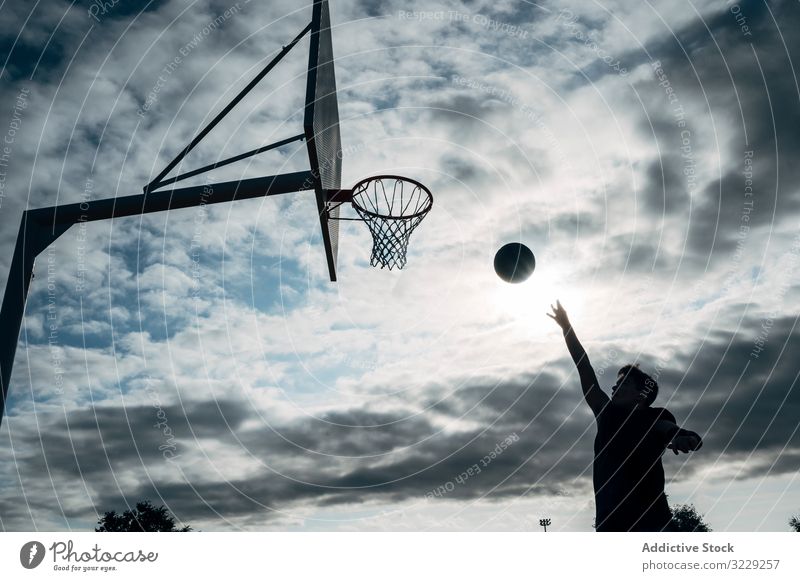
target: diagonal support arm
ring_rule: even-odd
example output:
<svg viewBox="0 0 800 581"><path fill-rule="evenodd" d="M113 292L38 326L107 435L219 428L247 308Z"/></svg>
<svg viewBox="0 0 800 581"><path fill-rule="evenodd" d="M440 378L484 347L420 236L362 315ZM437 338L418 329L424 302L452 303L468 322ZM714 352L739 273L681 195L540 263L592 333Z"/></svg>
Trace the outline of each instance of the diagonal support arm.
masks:
<svg viewBox="0 0 800 581"><path fill-rule="evenodd" d="M165 179L159 182L158 187L161 187L187 179L236 162L256 155L288 144L305 138L305 134L299 134L289 138L243 153L227 159L218 161L214 163L179 175L171 178Z"/></svg>
<svg viewBox="0 0 800 581"><path fill-rule="evenodd" d="M264 69L260 72L256 76L207 126L203 128L191 142L159 173L157 177L144 187L144 193L154 190L163 185L161 181L218 123L250 92L311 29L312 23L309 23L288 45L284 46L279 54L268 63Z"/></svg>

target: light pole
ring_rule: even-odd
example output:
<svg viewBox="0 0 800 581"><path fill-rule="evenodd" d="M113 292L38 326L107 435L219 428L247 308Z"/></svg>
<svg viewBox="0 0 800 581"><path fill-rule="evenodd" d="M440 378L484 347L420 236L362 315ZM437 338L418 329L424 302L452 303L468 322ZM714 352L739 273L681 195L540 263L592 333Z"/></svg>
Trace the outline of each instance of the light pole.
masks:
<svg viewBox="0 0 800 581"><path fill-rule="evenodd" d="M544 532L547 532L547 526L551 526L551 519L547 518L549 519L540 519L539 522L540 526L544 527Z"/></svg>

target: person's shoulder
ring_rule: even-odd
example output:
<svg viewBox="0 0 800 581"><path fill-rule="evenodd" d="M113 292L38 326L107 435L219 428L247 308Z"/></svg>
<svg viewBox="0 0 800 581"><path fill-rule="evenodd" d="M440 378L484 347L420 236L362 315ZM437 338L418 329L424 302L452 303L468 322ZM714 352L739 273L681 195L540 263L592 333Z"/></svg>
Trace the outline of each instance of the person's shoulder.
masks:
<svg viewBox="0 0 800 581"><path fill-rule="evenodd" d="M670 411L665 408L659 407L649 407L650 413L655 420L662 420L669 421L673 423L678 423L675 417Z"/></svg>

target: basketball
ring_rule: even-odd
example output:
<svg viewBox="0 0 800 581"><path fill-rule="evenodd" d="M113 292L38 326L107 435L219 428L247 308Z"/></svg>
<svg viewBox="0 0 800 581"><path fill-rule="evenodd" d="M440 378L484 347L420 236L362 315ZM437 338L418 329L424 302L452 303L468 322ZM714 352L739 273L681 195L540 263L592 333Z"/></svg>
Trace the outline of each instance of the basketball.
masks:
<svg viewBox="0 0 800 581"><path fill-rule="evenodd" d="M497 252L494 259L494 268L498 276L503 280L510 283L520 283L528 279L535 269L535 258L533 253L526 245L519 243L508 243L500 248Z"/></svg>

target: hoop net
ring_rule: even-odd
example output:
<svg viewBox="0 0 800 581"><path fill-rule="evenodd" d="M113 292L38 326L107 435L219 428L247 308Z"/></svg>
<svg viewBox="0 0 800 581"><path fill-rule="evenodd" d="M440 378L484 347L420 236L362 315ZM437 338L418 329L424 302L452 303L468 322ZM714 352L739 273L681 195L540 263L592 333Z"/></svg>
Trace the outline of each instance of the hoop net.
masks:
<svg viewBox="0 0 800 581"><path fill-rule="evenodd" d="M406 257L410 235L432 208L433 197L429 190L419 182L399 176L384 175L368 178L355 185L352 194L352 204L359 216L368 225L373 241L373 245L370 263L373 266L402 269L406 264Z"/></svg>

